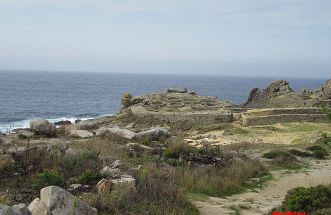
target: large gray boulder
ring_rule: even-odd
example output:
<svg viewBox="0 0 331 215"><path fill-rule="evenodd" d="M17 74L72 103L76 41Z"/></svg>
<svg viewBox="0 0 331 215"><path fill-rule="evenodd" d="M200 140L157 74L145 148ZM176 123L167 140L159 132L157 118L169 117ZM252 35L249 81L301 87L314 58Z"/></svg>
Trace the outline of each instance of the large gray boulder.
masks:
<svg viewBox="0 0 331 215"><path fill-rule="evenodd" d="M98 135L99 135L105 132L108 132L112 134L116 135L125 139L131 140L135 138L136 134L136 133L130 130L122 128L116 126L114 127L103 127L97 130L96 133Z"/></svg>
<svg viewBox="0 0 331 215"><path fill-rule="evenodd" d="M61 188L56 186L51 186L41 189L40 198L42 202L48 210L52 215L69 215L73 214L86 215L97 215L97 210L88 206L84 203L78 198L72 195L72 194Z"/></svg>
<svg viewBox="0 0 331 215"><path fill-rule="evenodd" d="M30 211L32 215L50 215L50 213L48 209L47 209L45 205L39 198L35 198L30 204L28 207L28 208Z"/></svg>
<svg viewBox="0 0 331 215"><path fill-rule="evenodd" d="M98 126L99 122L95 119L91 120L87 120L81 121L80 122L76 124L76 128L79 130L92 130L98 128Z"/></svg>
<svg viewBox="0 0 331 215"><path fill-rule="evenodd" d="M37 134L41 135L54 136L56 133L56 126L55 126L47 120L45 119L35 119L30 122L30 129L36 133Z"/></svg>
<svg viewBox="0 0 331 215"><path fill-rule="evenodd" d="M135 137L136 140L143 140L152 141L156 141L162 138L168 138L172 136L172 135L167 129L159 127L157 127L150 129L150 130L137 133Z"/></svg>
<svg viewBox="0 0 331 215"><path fill-rule="evenodd" d="M84 130L74 130L70 132L70 136L80 138L86 138L93 137L94 135L94 134L88 131Z"/></svg>
<svg viewBox="0 0 331 215"><path fill-rule="evenodd" d="M23 203L20 204L14 205L13 204L12 208L17 211L20 215L31 215L31 213L28 207Z"/></svg>
<svg viewBox="0 0 331 215"><path fill-rule="evenodd" d="M5 205L1 205L0 203L0 215L21 215L21 213L18 213L20 212L16 210L11 207Z"/></svg>

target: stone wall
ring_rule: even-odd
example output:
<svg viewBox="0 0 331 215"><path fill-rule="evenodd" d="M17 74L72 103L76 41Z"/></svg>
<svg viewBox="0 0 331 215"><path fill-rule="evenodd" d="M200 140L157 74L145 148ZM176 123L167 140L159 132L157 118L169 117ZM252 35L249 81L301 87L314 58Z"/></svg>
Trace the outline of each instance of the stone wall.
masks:
<svg viewBox="0 0 331 215"><path fill-rule="evenodd" d="M142 107L140 106L132 106L134 107L130 107L133 114L138 117L151 119L158 120L162 122L171 123L187 121L192 123L199 124L204 124L218 122L232 122L233 120L233 116L231 112L222 110L212 111L205 111L183 112L160 112L148 111Z"/></svg>
<svg viewBox="0 0 331 215"><path fill-rule="evenodd" d="M277 123L294 122L327 122L327 118L325 114L321 110L320 108L272 108L268 109L253 109L241 114L241 122L244 126L265 125L269 125Z"/></svg>
<svg viewBox="0 0 331 215"><path fill-rule="evenodd" d="M273 108L271 109L255 109L249 110L244 114L247 116L262 116L271 115L290 114L323 114L321 109L319 108Z"/></svg>
<svg viewBox="0 0 331 215"><path fill-rule="evenodd" d="M278 123L295 122L317 122L319 123L324 122L328 122L328 118L327 118L326 114L317 113L309 114L300 113L292 114L289 113L287 114L263 115L261 115L257 114L253 116L248 114L242 114L241 118L241 122L243 126L269 125ZM280 113L280 110L277 110L276 113ZM272 111L268 113L273 113Z"/></svg>

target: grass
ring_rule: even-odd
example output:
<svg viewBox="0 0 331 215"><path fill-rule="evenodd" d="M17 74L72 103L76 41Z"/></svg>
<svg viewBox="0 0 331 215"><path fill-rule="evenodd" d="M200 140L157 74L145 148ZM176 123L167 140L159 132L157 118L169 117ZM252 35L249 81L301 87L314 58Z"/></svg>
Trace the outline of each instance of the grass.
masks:
<svg viewBox="0 0 331 215"><path fill-rule="evenodd" d="M178 167L177 172L177 177L179 181L180 186L189 193L202 194L210 196L220 197L228 195L231 195L245 191L247 188L251 188L252 184L247 183L246 181L251 178L260 178L267 175L268 172L259 161L255 160L250 160L248 159L246 160L232 163L228 166L223 167L209 166L205 166L197 167L193 168L189 166Z"/></svg>
<svg viewBox="0 0 331 215"><path fill-rule="evenodd" d="M140 170L136 176L136 188L134 189L129 186L123 186L116 188L118 189L110 193L102 194L91 193L93 194L84 195L83 200L87 202L90 205L97 208L99 212L109 214L148 214L165 215L170 214L177 215L195 215L199 214L198 210L190 203L185 195L178 185L176 175L173 168L148 166Z"/></svg>
<svg viewBox="0 0 331 215"><path fill-rule="evenodd" d="M284 168L287 169L296 170L301 168L305 166L305 165L299 162L295 156L288 152L280 150L273 150L275 151L271 151L264 154L263 155L262 157L268 159L272 159L272 164L274 169L280 169Z"/></svg>

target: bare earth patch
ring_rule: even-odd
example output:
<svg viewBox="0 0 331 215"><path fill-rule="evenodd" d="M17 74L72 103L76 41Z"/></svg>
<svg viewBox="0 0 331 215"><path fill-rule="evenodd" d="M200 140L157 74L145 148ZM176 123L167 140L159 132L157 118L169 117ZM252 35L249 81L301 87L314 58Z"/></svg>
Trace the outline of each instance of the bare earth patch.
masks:
<svg viewBox="0 0 331 215"><path fill-rule="evenodd" d="M267 213L272 209L280 205L284 198L288 190L300 186L306 187L315 186L321 184L327 184L331 183L331 160L315 161L314 159L311 163L311 168L298 172L288 174L288 172L283 171L271 171L275 179L266 184L265 188L256 192L249 192L231 196L226 198L218 198L210 197L205 201L194 201L194 203L198 208L201 215L220 215L231 214L254 215L259 215Z"/></svg>

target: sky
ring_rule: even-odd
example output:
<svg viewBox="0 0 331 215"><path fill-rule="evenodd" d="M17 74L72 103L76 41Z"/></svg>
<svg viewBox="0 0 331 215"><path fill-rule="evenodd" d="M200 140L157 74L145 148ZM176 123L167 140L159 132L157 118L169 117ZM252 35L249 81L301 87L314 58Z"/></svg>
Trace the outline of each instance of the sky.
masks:
<svg viewBox="0 0 331 215"><path fill-rule="evenodd" d="M207 74L245 76L312 77L331 77L331 0L326 0L0 0L0 70L76 71L101 72L191 74Z"/></svg>

